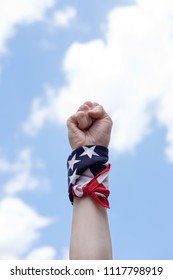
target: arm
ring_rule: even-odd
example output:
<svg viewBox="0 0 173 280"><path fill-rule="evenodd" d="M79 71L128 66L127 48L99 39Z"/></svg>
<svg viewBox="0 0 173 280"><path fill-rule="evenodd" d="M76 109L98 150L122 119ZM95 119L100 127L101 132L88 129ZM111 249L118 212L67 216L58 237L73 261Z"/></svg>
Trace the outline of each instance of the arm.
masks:
<svg viewBox="0 0 173 280"><path fill-rule="evenodd" d="M95 202L88 196L82 199L78 198L74 198L73 214L72 227L71 238L70 255L70 259L97 259L95 260L104 259L112 259L112 255L111 242L108 221L107 214L107 210Z"/></svg>
<svg viewBox="0 0 173 280"><path fill-rule="evenodd" d="M70 259L112 259L112 251L110 234L107 214L107 210L96 202L89 196L86 196L82 198L75 197L73 203L73 212L71 236L70 249ZM67 122L70 143L73 149L86 145L101 145L107 147L109 143L112 124L111 120L102 107L96 103L87 102L80 107L77 113L69 118Z"/></svg>

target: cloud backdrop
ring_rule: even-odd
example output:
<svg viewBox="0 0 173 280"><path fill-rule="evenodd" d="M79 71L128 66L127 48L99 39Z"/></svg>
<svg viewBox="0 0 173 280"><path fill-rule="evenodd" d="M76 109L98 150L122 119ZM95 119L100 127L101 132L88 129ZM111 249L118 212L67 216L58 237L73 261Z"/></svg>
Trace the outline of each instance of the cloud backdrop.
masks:
<svg viewBox="0 0 173 280"><path fill-rule="evenodd" d="M68 257L72 208L68 200L67 189L66 159L71 151L68 141L65 123L68 116L76 111L79 105L86 100L93 100L101 103L111 115L114 121L110 153L112 168L110 175L111 198L110 196L111 208L109 212L114 258L125 259L173 259L172 238L173 234L172 217L173 177L172 173L173 153L173 82L172 78L173 66L173 0L136 0L135 2L118 0L103 1L101 6L99 0L77 1L35 0L15 1L6 1L0 5L0 172L0 259L63 259Z"/></svg>

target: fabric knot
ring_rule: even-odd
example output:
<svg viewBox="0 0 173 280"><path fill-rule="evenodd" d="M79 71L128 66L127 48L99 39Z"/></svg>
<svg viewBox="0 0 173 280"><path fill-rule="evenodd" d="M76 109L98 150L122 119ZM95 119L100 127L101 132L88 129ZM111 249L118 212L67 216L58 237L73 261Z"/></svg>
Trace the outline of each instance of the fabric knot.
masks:
<svg viewBox="0 0 173 280"><path fill-rule="evenodd" d="M103 206L103 207L110 208L109 204L108 199L110 192L108 188L108 175L111 166L108 162L108 149L105 147L97 145L87 145L89 146L84 146L77 149L73 151L71 155L69 156L67 165L68 171L69 196L71 202L73 205L73 198L76 197L80 197L80 198L84 196L89 195L97 202Z"/></svg>

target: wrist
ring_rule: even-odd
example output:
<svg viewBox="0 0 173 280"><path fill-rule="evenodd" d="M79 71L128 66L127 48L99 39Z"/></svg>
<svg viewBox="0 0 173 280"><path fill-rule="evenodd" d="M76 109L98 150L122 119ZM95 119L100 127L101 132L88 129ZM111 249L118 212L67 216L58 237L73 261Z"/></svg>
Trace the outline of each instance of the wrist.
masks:
<svg viewBox="0 0 173 280"><path fill-rule="evenodd" d="M103 206L109 208L109 204L107 199L109 195L108 184L108 175L110 168L110 164L108 164L108 148L104 146L98 145L86 145L88 146L83 146L73 150L71 155L69 156L67 165L68 169L69 196L71 202L73 205L73 199L76 195L76 197L82 197L88 195L90 195L92 198Z"/></svg>

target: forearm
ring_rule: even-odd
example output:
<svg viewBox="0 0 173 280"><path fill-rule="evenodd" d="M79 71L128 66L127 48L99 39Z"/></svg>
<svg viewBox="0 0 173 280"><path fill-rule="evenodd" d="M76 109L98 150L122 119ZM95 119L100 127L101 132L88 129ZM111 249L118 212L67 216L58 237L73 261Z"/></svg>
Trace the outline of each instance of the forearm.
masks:
<svg viewBox="0 0 173 280"><path fill-rule="evenodd" d="M107 213L107 209L103 207L94 201L88 196L81 198L74 198L73 210L72 229L71 233L70 254L70 259L112 259L112 250L110 234Z"/></svg>

